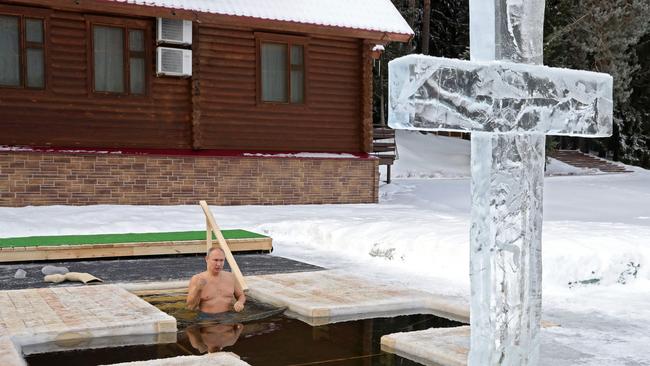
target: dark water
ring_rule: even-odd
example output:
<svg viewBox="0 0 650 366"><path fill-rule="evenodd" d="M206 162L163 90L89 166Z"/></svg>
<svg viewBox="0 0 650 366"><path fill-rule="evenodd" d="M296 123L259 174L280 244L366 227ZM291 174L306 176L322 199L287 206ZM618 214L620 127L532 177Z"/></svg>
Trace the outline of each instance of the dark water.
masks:
<svg viewBox="0 0 650 366"><path fill-rule="evenodd" d="M463 324L430 315L415 315L344 322L313 327L301 321L278 315L259 320L225 324L217 324L206 322L198 323L190 321L196 314L183 309L179 302L169 297L156 296L146 300L179 319L178 343L157 345L133 346L30 355L26 359L30 366L44 365L57 366L94 365L172 357L183 355L198 355L222 350L235 353L251 365L268 366L282 365L361 366L409 366L418 364L391 354L380 352L380 339L382 335L398 332L420 330L429 328L458 326ZM255 318L253 304L244 318Z"/></svg>

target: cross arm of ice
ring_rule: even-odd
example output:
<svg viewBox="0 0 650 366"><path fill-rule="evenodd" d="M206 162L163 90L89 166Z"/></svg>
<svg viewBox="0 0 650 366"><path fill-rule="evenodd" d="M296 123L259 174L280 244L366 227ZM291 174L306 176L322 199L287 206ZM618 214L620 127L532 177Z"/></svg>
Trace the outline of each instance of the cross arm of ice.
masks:
<svg viewBox="0 0 650 366"><path fill-rule="evenodd" d="M503 132L538 132L556 135L579 135L585 137L602 137L612 135L612 77L607 74L504 62L485 62L465 61L418 55L410 55L389 62L389 126L398 129Z"/></svg>

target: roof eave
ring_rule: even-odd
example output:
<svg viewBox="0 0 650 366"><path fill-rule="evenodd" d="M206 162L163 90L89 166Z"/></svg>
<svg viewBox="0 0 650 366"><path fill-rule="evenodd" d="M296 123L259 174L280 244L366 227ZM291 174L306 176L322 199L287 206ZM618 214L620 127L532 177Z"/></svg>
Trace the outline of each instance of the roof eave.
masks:
<svg viewBox="0 0 650 366"><path fill-rule="evenodd" d="M246 27L262 30L268 30L299 33L319 34L333 36L339 36L366 39L381 42L407 42L412 38L412 34L399 33L326 25L322 25L288 21L220 14L154 6L109 1L93 0L9 0L8 3L19 5L34 5L52 9L108 13L121 16L160 17L191 20L199 23Z"/></svg>

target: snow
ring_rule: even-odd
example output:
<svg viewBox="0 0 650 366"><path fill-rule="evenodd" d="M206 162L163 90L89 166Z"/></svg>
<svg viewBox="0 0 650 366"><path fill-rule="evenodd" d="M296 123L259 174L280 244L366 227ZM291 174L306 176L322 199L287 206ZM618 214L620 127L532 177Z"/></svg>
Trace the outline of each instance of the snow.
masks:
<svg viewBox="0 0 650 366"><path fill-rule="evenodd" d="M222 228L242 228L271 235L274 240L274 254L336 269L348 269L360 276L435 293L469 298L469 246L470 186L468 178L459 176L464 167L454 167L450 160L467 161L467 141L408 132L416 137L403 139L400 131L397 140L400 157L396 164L402 164L416 176L432 176L446 179L397 179L390 185L382 184L380 188L380 204L374 205L212 206L215 217ZM628 166L632 173L545 177L543 244L543 318L562 325L551 330L558 345L571 343L584 353L578 355L565 355L557 351L566 361L556 365L637 365L650 364L647 346L650 340L650 171ZM0 208L0 237L37 235L144 232L151 231L204 230L205 219L199 206L97 206L56 206ZM408 145L411 141L430 148L423 153L433 165L427 166L424 159L409 160L408 150L417 158L417 149ZM438 143L446 144L451 153L448 157Z"/></svg>
<svg viewBox="0 0 650 366"><path fill-rule="evenodd" d="M81 153L104 154L120 154L123 152L119 151L96 150L94 149L69 149L37 148L26 146L18 146L0 145L0 152L32 152L36 151L43 152L71 153Z"/></svg>
<svg viewBox="0 0 650 366"><path fill-rule="evenodd" d="M582 168L573 166L565 163L557 159L549 158L546 167L546 175L556 176L561 175L574 175L595 174L600 173L600 169L590 168Z"/></svg>
<svg viewBox="0 0 650 366"><path fill-rule="evenodd" d="M413 35L412 30L390 0L356 0L352 1L344 0L275 0L271 1L259 0L107 0L114 2L122 2L139 5L152 6L228 15L311 24L377 31Z"/></svg>
<svg viewBox="0 0 650 366"><path fill-rule="evenodd" d="M318 153L302 152L297 153L244 153L241 155L248 157L278 157L301 158L317 158L340 159L355 159L360 157L352 154L346 153Z"/></svg>
<svg viewBox="0 0 650 366"><path fill-rule="evenodd" d="M397 130L395 139L398 145L397 153L398 157L392 168L391 174L392 178L466 178L470 176L469 166L470 162L470 142L456 138L435 136L414 131Z"/></svg>

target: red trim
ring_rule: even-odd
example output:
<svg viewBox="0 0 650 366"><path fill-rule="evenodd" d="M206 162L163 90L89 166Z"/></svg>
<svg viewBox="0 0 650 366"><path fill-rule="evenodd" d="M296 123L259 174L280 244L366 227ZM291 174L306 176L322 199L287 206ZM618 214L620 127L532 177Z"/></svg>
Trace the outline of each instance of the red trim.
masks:
<svg viewBox="0 0 650 366"><path fill-rule="evenodd" d="M14 146L0 145L0 153L14 152L29 153L34 152L43 153L84 154L92 154L101 155L105 154L124 155L142 155L167 156L219 157L261 158L286 158L309 159L375 159L377 158L366 153L354 152L348 152L344 153L338 152L304 152L288 151L284 152L272 151L253 151L231 150L201 150L179 149L147 149L125 148L109 148L45 147L21 146ZM353 157L301 156L282 156L287 154L294 155L302 153L319 154L346 154L353 155Z"/></svg>

